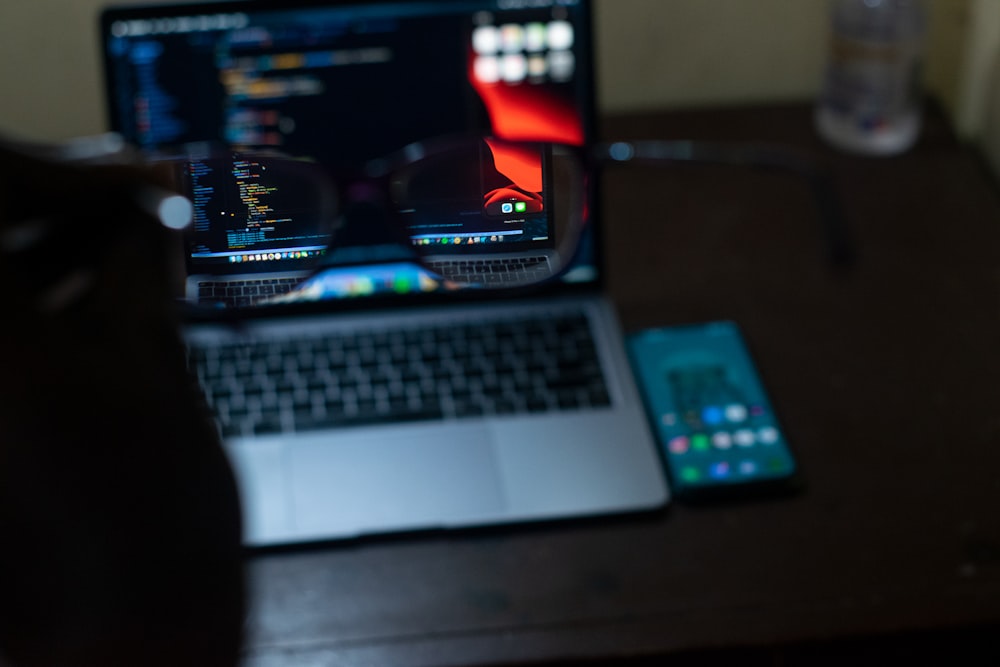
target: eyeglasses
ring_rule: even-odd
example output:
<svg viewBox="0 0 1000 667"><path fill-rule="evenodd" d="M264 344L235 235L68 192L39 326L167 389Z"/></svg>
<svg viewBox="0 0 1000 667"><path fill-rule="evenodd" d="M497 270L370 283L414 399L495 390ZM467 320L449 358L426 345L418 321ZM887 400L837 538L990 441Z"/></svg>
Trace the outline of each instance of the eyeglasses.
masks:
<svg viewBox="0 0 1000 667"><path fill-rule="evenodd" d="M192 223L186 234L188 272L261 281L261 289L274 276L268 293L243 294L228 285L222 294L209 287L187 296L208 307L237 308L317 301L344 295L343 283L385 274L383 290L453 291L475 289L518 289L566 276L586 225L586 177L581 152L572 147L546 143L512 142L490 137L435 140L409 145L401 152L360 165L321 165L272 154L189 150L185 155L168 157L178 188L192 203ZM205 281L225 285L232 280Z"/></svg>
<svg viewBox="0 0 1000 667"><path fill-rule="evenodd" d="M102 232L142 214L183 233L186 275L183 303L197 310L243 313L251 309L304 303L348 296L361 283L360 293L414 291L525 290L553 281L578 279L590 270L584 256L596 168L608 165L725 164L785 170L803 177L813 189L832 259L841 263L850 256L849 242L830 181L814 161L778 147L673 141L617 142L581 147L535 142L517 142L491 137L466 137L413 143L395 154L359 165L324 165L270 152L239 151L198 144L170 154L134 156L112 137L72 143L57 154L32 152L33 169L47 160L65 173L61 183L69 188L44 219L11 209L2 218L15 221L0 232L0 253L29 272L40 249L49 254L60 242L64 253L99 244ZM124 181L113 163L149 164L165 180L160 184ZM91 207L100 210L102 222L81 226L81 216L92 216Z"/></svg>

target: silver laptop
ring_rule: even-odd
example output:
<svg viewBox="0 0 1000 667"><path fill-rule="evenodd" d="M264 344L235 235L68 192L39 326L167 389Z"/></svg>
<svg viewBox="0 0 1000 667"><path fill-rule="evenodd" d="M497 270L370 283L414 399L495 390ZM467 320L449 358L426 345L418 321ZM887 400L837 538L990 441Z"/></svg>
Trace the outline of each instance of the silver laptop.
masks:
<svg viewBox="0 0 1000 667"><path fill-rule="evenodd" d="M498 202L496 216L408 220L406 243L426 250L424 266L382 251L389 243L363 224L334 251L303 228L267 222L292 220L280 212L290 201L282 188L260 190L252 206L270 215L262 225L221 221L218 191L207 185L196 200L196 224L187 239L188 298L195 302L205 282L226 285L211 309L200 309L184 327L191 357L236 473L243 503L247 545L265 546L381 534L573 518L657 509L670 499L661 464L626 358L616 314L603 296L596 219L581 239L572 266L561 278L512 296L501 290L451 290L429 267L518 260L545 267L556 249L549 229L513 196ZM111 128L149 151L208 141L305 157L336 172L345 164L365 164L428 137L475 133L539 138L580 144L592 136L594 116L588 0L375 2L238 1L110 8L101 17ZM321 256L325 270L301 282Z"/></svg>

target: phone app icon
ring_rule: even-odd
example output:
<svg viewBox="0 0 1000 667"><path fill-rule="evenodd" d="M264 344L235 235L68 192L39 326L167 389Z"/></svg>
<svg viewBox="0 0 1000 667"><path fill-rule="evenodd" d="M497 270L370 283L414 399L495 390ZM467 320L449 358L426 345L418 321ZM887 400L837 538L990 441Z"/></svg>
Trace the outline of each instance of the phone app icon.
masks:
<svg viewBox="0 0 1000 667"><path fill-rule="evenodd" d="M733 444L733 439L731 433L724 431L719 431L712 436L712 442L715 447L720 450L728 450L732 448Z"/></svg>
<svg viewBox="0 0 1000 667"><path fill-rule="evenodd" d="M756 440L754 433L748 429L741 429L734 433L733 437L735 444L741 447L749 447L753 446Z"/></svg>
<svg viewBox="0 0 1000 667"><path fill-rule="evenodd" d="M697 433L692 436L691 440L692 450L699 452L704 452L709 450L710 444L709 437L703 433Z"/></svg>
<svg viewBox="0 0 1000 667"><path fill-rule="evenodd" d="M490 25L484 25L476 28L473 32L472 37L473 49L478 54L493 54L500 50L501 42L501 36L500 31L497 27Z"/></svg>
<svg viewBox="0 0 1000 667"><path fill-rule="evenodd" d="M769 426L760 429L757 434L758 441L764 445L773 445L777 443L780 437L777 429Z"/></svg>
<svg viewBox="0 0 1000 667"><path fill-rule="evenodd" d="M522 50L524 46L525 36L525 31L523 26L511 23L500 26L500 49L508 53L514 53Z"/></svg>
<svg viewBox="0 0 1000 667"><path fill-rule="evenodd" d="M779 473L783 472L789 467L783 459L778 457L774 457L767 460L767 469L773 473Z"/></svg>
<svg viewBox="0 0 1000 667"><path fill-rule="evenodd" d="M523 213L527 211L527 204L524 202L517 202L514 206L515 212L519 213Z"/></svg>
<svg viewBox="0 0 1000 667"><path fill-rule="evenodd" d="M529 52L540 52L546 49L547 43L547 26L543 23L536 22L525 25L525 50Z"/></svg>
<svg viewBox="0 0 1000 667"><path fill-rule="evenodd" d="M698 468L691 466L684 466L679 473L682 480L688 483L695 483L701 480L702 475Z"/></svg>
<svg viewBox="0 0 1000 667"><path fill-rule="evenodd" d="M724 418L724 412L722 408L715 406L709 406L703 409L701 418L706 425L713 426L717 425L723 422Z"/></svg>
<svg viewBox="0 0 1000 667"><path fill-rule="evenodd" d="M566 50L571 49L574 43L574 30L572 25L569 21L557 20L549 23L547 27L547 37L548 45L551 50Z"/></svg>
<svg viewBox="0 0 1000 667"><path fill-rule="evenodd" d="M681 455L687 453L690 448L690 440L685 436L678 436L669 440L668 447L669 451L673 454Z"/></svg>
<svg viewBox="0 0 1000 667"><path fill-rule="evenodd" d="M723 479L729 476L730 472L730 466L728 462L722 461L713 464L710 468L710 476L715 479Z"/></svg>
<svg viewBox="0 0 1000 667"><path fill-rule="evenodd" d="M725 417L729 422L738 423L745 421L748 415L747 409L744 405L738 404L730 404L725 409Z"/></svg>
<svg viewBox="0 0 1000 667"><path fill-rule="evenodd" d="M547 61L542 55L535 55L528 58L528 75L533 78L537 79L543 77L547 73L548 67Z"/></svg>
<svg viewBox="0 0 1000 667"><path fill-rule="evenodd" d="M502 57L500 64L502 77L506 82L513 83L521 82L526 78L528 70L528 62L524 55L520 54L509 54Z"/></svg>

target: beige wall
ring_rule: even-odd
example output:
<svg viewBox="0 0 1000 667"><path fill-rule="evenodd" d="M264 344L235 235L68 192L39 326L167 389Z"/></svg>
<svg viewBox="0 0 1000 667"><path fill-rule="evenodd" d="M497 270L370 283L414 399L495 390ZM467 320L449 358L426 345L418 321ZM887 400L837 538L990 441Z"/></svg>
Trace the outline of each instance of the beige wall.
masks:
<svg viewBox="0 0 1000 667"><path fill-rule="evenodd" d="M597 3L598 70L602 105L609 110L643 109L664 106L688 106L810 96L816 91L824 55L826 2L815 0L644 0L604 0Z"/></svg>
<svg viewBox="0 0 1000 667"><path fill-rule="evenodd" d="M805 98L815 95L823 62L827 0L595 0L600 104L609 111ZM104 128L97 54L94 42L97 9L103 0L0 0L0 82L3 92L0 108L0 130L47 140L100 131ZM930 0L932 23L927 75L928 86L955 110L961 102L961 72L967 60L964 47L971 3L1000 4L1000 0ZM32 69L26 69L24 54L30 54Z"/></svg>
<svg viewBox="0 0 1000 667"><path fill-rule="evenodd" d="M817 0L597 0L597 24L601 49L598 54L602 101L607 110L685 106L812 97L817 90L825 58L828 2ZM949 108L957 107L970 0L928 0L927 85Z"/></svg>
<svg viewBox="0 0 1000 667"><path fill-rule="evenodd" d="M102 130L95 40L96 30L95 11L101 0L0 0L0 85L3 92L0 104L0 131L24 133L37 138L55 139Z"/></svg>
<svg viewBox="0 0 1000 667"><path fill-rule="evenodd" d="M970 26L963 72L963 81L959 123L964 133L977 138L993 166L995 173L1000 174L1000 3L996 0L973 0L973 14L976 20Z"/></svg>

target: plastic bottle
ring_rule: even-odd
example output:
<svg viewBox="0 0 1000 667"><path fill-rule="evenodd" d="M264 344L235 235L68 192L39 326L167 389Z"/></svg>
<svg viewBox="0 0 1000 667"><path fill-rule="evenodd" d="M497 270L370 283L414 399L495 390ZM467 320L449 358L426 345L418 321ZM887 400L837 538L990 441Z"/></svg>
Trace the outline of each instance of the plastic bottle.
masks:
<svg viewBox="0 0 1000 667"><path fill-rule="evenodd" d="M921 81L924 39L926 28L924 8L920 0L832 0L830 46L827 67L816 111L816 125L820 134L833 145L844 150L871 155L890 155L905 151L915 143L920 130L922 98Z"/></svg>

